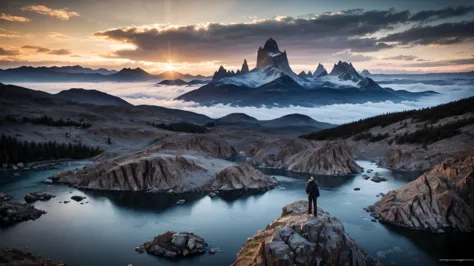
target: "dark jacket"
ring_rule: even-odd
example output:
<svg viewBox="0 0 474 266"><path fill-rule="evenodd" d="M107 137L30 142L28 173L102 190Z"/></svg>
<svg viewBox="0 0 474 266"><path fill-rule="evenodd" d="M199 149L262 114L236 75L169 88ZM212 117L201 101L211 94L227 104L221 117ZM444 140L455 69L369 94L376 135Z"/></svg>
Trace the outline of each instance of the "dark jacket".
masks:
<svg viewBox="0 0 474 266"><path fill-rule="evenodd" d="M306 187L306 193L311 197L316 198L320 196L318 185L316 184L314 180L309 182L308 183Z"/></svg>

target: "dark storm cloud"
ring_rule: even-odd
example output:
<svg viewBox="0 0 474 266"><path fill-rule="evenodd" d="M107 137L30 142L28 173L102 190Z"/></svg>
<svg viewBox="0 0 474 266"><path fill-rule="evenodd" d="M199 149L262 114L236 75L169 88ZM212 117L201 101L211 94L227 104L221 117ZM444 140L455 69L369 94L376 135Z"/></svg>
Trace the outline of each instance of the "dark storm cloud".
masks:
<svg viewBox="0 0 474 266"><path fill-rule="evenodd" d="M466 59L462 59L448 60L438 61L422 63L418 63L408 64L404 66L415 67L436 67L447 66L466 65L474 65L474 58L464 58Z"/></svg>
<svg viewBox="0 0 474 266"><path fill-rule="evenodd" d="M410 21L421 21L423 22L441 19L463 16L468 14L472 12L474 12L474 6L460 6L456 7L448 7L443 9L437 10L431 10L421 11L417 13L416 13L410 17Z"/></svg>
<svg viewBox="0 0 474 266"><path fill-rule="evenodd" d="M240 53L247 53L255 51L257 47L262 45L267 38L272 37L278 41L282 49L287 49L294 53L295 48L302 48L309 52L325 50L333 52L349 49L355 52L370 52L392 47L387 44L378 42L376 38L358 37L374 33L382 29L391 29L395 25L408 19L410 15L408 11L396 11L393 9L385 11L374 11L350 10L331 14L327 13L309 18L282 17L273 19L259 20L252 23L224 24L212 23L205 26L193 25L166 28L146 27L127 27L93 33L94 37L100 37L112 40L134 44L137 48L133 50L119 50L112 56L160 61L167 60L171 54L173 59L195 61L206 59L212 60L227 55L231 52Z"/></svg>
<svg viewBox="0 0 474 266"><path fill-rule="evenodd" d="M435 44L436 45L446 45L460 43L474 38L474 21L463 21L465 22L453 23L447 23L431 26L415 27L403 32L391 34L379 40L383 42L396 42L400 44L425 45Z"/></svg>
<svg viewBox="0 0 474 266"><path fill-rule="evenodd" d="M0 47L0 56L13 56L18 55L20 54L18 50L7 50L3 48Z"/></svg>
<svg viewBox="0 0 474 266"><path fill-rule="evenodd" d="M383 60L397 60L408 61L412 61L418 58L417 56L409 55L399 55L395 56L387 57L383 58Z"/></svg>
<svg viewBox="0 0 474 266"><path fill-rule="evenodd" d="M205 25L128 27L118 28L94 33L92 36L135 45L135 49L119 50L104 56L109 57L129 58L134 60L163 61L173 60L190 62L208 60L220 60L226 56L229 60L256 51L257 46L262 46L265 40L271 37L277 40L281 48L289 50L289 56L303 52L311 54L326 52L333 53L349 49L353 52L372 52L392 48L393 45L385 42L397 42L406 43L403 39L405 34L410 35L410 31L417 29L429 29L425 27L420 27L379 39L368 36L383 30L392 30L402 24L461 16L473 11L472 7L461 6L456 8L449 8L419 12L414 14L407 10L398 11L394 9L365 11L361 9L348 10L335 13L326 13L307 18L279 17L272 19L257 20L251 23L241 23L227 24L213 23ZM444 43L460 41L463 37L456 34L460 31L453 31L448 37L443 39ZM420 44L427 42L423 39Z"/></svg>

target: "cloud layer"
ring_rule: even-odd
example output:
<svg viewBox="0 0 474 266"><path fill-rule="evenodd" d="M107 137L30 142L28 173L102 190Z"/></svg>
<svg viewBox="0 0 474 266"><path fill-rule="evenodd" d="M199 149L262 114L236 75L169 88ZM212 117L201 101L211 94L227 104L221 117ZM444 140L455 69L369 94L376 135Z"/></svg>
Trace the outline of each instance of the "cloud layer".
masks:
<svg viewBox="0 0 474 266"><path fill-rule="evenodd" d="M204 114L214 118L218 118L231 113L242 112L261 120L272 119L293 113L305 114L319 121L339 124L389 112L399 111L432 106L474 95L473 80L461 81L454 79L446 85L430 85L430 79L436 80L440 77L430 76L425 80L411 84L396 84L401 76L394 76L392 81L388 75L385 79L391 83L383 85L398 90L405 90L415 92L431 90L441 93L437 96L422 99L416 102L409 101L398 103L388 101L375 103L369 102L361 104L337 104L311 108L295 106L282 108L233 107L221 104L210 107L201 106L197 103L172 100L182 94L197 88L185 86L162 86L158 87L151 83L114 83L110 82L96 83L17 83L17 85L33 89L56 93L62 90L74 88L96 89L122 98L135 105L146 104L186 110Z"/></svg>
<svg viewBox="0 0 474 266"><path fill-rule="evenodd" d="M22 7L21 10L24 11L31 11L36 13L53 17L63 20L68 20L72 17L76 16L80 16L79 12L71 11L67 8L63 9L54 9L41 5L27 5L29 6Z"/></svg>
<svg viewBox="0 0 474 266"><path fill-rule="evenodd" d="M25 17L19 16L10 15L3 13L1 13L0 16L0 20L3 20L13 22L29 22L31 19Z"/></svg>
<svg viewBox="0 0 474 266"><path fill-rule="evenodd" d="M134 60L145 60L163 62L171 59L179 61L188 61L217 60L223 56L236 57L228 51L232 51L242 59L242 54L252 51L266 39L272 37L281 43L294 54L303 49L308 54L325 52L334 53L346 50L356 53L377 51L390 48L400 44L451 44L470 40L473 35L473 22L446 23L434 26L426 24L434 20L461 17L474 11L474 7L466 6L424 11L413 14L407 10L398 11L394 9L386 10L374 10L368 11L360 9L342 11L335 13L325 13L304 18L290 17L277 17L270 19L261 19L246 23L233 23L229 24L213 23L198 25L153 25L137 27L126 27L111 29L94 33L93 37L134 45L136 49L121 49L105 56L126 58ZM408 25L418 23L415 27L383 37L377 37L380 33L393 31L401 25ZM364 60L370 58L358 58Z"/></svg>
<svg viewBox="0 0 474 266"><path fill-rule="evenodd" d="M67 55L71 54L71 51L67 49L51 49L38 46L30 45L25 45L20 48L24 49L28 49L35 50L35 52L40 53L45 53L53 55Z"/></svg>

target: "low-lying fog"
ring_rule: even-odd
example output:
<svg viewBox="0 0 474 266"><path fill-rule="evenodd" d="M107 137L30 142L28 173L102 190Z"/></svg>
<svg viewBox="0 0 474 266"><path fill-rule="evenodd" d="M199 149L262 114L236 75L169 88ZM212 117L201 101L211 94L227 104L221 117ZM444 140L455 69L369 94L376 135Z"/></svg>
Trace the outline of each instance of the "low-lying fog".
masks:
<svg viewBox="0 0 474 266"><path fill-rule="evenodd" d="M441 93L436 96L425 98L415 102L411 101L396 103L390 101L374 103L370 102L362 104L336 104L312 108L294 106L281 108L251 107L236 107L220 104L210 107L201 106L197 103L172 100L178 96L200 86L156 86L151 82L118 83L110 82L88 83L13 83L16 85L32 89L54 93L72 88L94 89L118 96L135 105L147 104L186 110L204 114L213 118L218 118L234 112L245 113L258 119L264 120L277 118L287 114L298 113L307 115L318 121L339 124L385 113L432 106L467 97L474 96L474 86L472 82L453 80L447 80L440 85L433 85L438 78L434 77L413 84L397 84L396 80L386 80L382 86L392 88L396 90L405 90L415 92L430 90Z"/></svg>

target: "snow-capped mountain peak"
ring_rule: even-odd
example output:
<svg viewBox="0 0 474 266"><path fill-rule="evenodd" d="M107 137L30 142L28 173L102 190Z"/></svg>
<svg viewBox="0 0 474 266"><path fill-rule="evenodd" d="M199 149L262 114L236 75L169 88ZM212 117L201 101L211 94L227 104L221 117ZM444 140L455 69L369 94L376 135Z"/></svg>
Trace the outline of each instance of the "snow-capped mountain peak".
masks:
<svg viewBox="0 0 474 266"><path fill-rule="evenodd" d="M320 77L328 75L328 72L327 71L321 63L319 63L316 70L314 71L313 76L316 77Z"/></svg>
<svg viewBox="0 0 474 266"><path fill-rule="evenodd" d="M330 74L328 75L332 76L336 76L341 80L351 80L355 82L362 80L363 78L356 70L353 66L352 63L349 63L340 61L336 64L335 64Z"/></svg>
<svg viewBox="0 0 474 266"><path fill-rule="evenodd" d="M359 73L360 75L364 77L368 77L372 75L369 71L370 70L365 69Z"/></svg>

